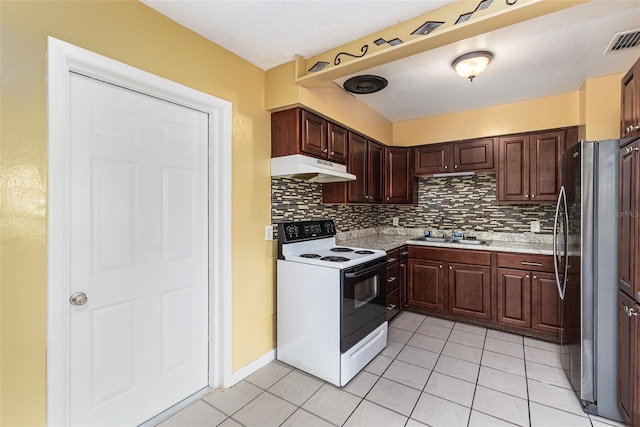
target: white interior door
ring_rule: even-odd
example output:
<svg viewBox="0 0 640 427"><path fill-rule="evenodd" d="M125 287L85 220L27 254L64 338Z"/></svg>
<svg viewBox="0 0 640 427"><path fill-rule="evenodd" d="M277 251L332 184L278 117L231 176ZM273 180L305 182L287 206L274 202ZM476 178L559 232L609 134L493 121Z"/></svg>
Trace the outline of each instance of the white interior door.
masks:
<svg viewBox="0 0 640 427"><path fill-rule="evenodd" d="M69 412L71 425L137 425L208 385L207 168L207 114L73 73L70 78L70 107L67 200L69 219L69 286L72 294L83 292L87 298L85 305L69 305Z"/></svg>

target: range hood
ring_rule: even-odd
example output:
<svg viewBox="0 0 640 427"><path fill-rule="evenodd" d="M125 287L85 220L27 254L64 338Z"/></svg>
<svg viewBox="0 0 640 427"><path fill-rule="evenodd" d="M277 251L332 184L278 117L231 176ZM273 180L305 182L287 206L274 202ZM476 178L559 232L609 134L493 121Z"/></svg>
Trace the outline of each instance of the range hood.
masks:
<svg viewBox="0 0 640 427"><path fill-rule="evenodd" d="M283 177L300 179L311 182L323 183L353 181L356 180L356 176L347 172L345 165L335 163L298 154L271 158L271 177Z"/></svg>

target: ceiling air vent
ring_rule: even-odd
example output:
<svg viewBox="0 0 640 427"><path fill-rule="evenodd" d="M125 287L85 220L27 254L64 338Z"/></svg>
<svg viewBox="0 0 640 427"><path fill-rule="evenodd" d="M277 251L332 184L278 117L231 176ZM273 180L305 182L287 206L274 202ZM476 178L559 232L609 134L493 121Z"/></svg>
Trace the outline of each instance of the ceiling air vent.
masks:
<svg viewBox="0 0 640 427"><path fill-rule="evenodd" d="M640 29L636 29L622 33L615 34L612 40L609 44L605 50L603 54L607 54L609 53L616 52L635 47L640 45Z"/></svg>

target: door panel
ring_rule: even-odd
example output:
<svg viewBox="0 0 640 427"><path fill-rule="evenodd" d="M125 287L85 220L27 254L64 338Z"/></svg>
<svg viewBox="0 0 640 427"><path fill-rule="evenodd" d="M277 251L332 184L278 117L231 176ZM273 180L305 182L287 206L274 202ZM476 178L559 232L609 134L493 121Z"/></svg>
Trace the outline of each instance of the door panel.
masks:
<svg viewBox="0 0 640 427"><path fill-rule="evenodd" d="M494 138L488 138L484 139L474 140L454 143L452 146L453 154L453 168L452 172L467 171L472 171L490 169L494 169Z"/></svg>
<svg viewBox="0 0 640 427"><path fill-rule="evenodd" d="M71 292L84 292L89 299L84 306L69 305L70 421L72 425L135 425L143 422L206 386L208 382L208 341L207 162L208 118L206 114L72 73L70 80L70 125L68 185L70 235L69 288Z"/></svg>
<svg viewBox="0 0 640 427"><path fill-rule="evenodd" d="M329 160L340 163L346 164L347 160L348 146L348 131L345 129L330 122L328 122L328 156Z"/></svg>
<svg viewBox="0 0 640 427"><path fill-rule="evenodd" d="M302 109L302 132L301 151L308 154L320 157L326 157L327 141L327 121Z"/></svg>
<svg viewBox="0 0 640 427"><path fill-rule="evenodd" d="M367 164L368 160L367 155L367 140L360 135L349 132L349 142L348 171L356 176L356 180L348 182L347 188L348 194L348 202L356 202L363 203L367 201L366 197L367 185Z"/></svg>
<svg viewBox="0 0 640 427"><path fill-rule="evenodd" d="M443 263L432 261L410 259L408 265L409 270L408 289L408 305L412 305L441 311L445 311L445 282L444 267Z"/></svg>
<svg viewBox="0 0 640 427"><path fill-rule="evenodd" d="M619 218L619 251L618 284L620 289L631 296L635 296L638 291L638 286L635 282L637 265L637 248L638 224L637 211L638 203L637 199L638 189L638 165L637 152L633 150L632 144L629 148L622 148L620 154L620 194L619 207L620 211ZM633 215L634 211L636 216Z"/></svg>
<svg viewBox="0 0 640 427"><path fill-rule="evenodd" d="M565 130L538 134L530 134L530 201L556 201L561 183L561 171L562 163L561 158L564 151L565 143Z"/></svg>
<svg viewBox="0 0 640 427"><path fill-rule="evenodd" d="M530 304L530 288L531 280L529 271L497 268L497 319L499 323L523 327L531 327Z"/></svg>
<svg viewBox="0 0 640 427"><path fill-rule="evenodd" d="M449 160L450 144L433 144L416 147L414 147L415 171L416 174L428 174L449 172Z"/></svg>
<svg viewBox="0 0 640 427"><path fill-rule="evenodd" d="M499 139L499 159L497 183L498 183L498 201L528 201L529 189L529 135L519 135L521 136L505 137Z"/></svg>
<svg viewBox="0 0 640 427"><path fill-rule="evenodd" d="M449 308L452 313L486 319L490 319L491 315L490 298L490 267L449 263L448 270Z"/></svg>
<svg viewBox="0 0 640 427"><path fill-rule="evenodd" d="M555 275L550 273L533 272L531 283L531 306L532 328L543 331L558 334L560 329L559 318L559 313L561 301L559 297Z"/></svg>
<svg viewBox="0 0 640 427"><path fill-rule="evenodd" d="M368 162L367 166L368 184L367 190L368 202L380 203L383 199L383 179L384 165L383 146L372 141L368 141Z"/></svg>
<svg viewBox="0 0 640 427"><path fill-rule="evenodd" d="M636 365L637 349L637 319L633 316L628 316L625 307L630 308L634 308L634 300L619 290L617 308L618 330L617 382L617 398L618 406L626 424L632 424L635 410L635 395L637 364Z"/></svg>

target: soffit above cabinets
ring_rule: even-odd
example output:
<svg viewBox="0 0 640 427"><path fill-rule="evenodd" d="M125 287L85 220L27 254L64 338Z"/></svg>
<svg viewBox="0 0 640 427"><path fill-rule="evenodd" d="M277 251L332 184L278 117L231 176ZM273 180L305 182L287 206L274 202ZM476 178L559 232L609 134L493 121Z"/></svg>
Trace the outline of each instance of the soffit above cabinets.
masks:
<svg viewBox="0 0 640 427"><path fill-rule="evenodd" d="M308 71L316 62L328 62L326 69L343 67L338 76L327 73L321 80L328 78L339 86L350 77L362 74L379 75L388 80L388 86L378 93L355 96L393 122L481 108L576 91L590 78L625 72L640 55L640 46L603 55L614 34L638 29L640 25L640 2L636 0L593 0L589 1L517 0L513 8L525 8L528 4L576 5L571 7L505 26L505 22L479 33L471 31L464 37L407 57L395 58L390 54L381 64L367 59L395 50L401 51L414 37L386 34L402 22L415 20L422 15L444 10L475 10L484 0L401 1L393 0L359 1L334 1L271 0L257 1L217 0L186 1L170 0L141 0L147 5L266 70L295 59L298 71L291 79L311 88L316 84ZM451 67L452 59L472 50L490 50L495 56L486 71L471 82L458 76ZM474 13L469 21L458 25L471 27L496 8L506 8L504 0L493 0L488 8ZM350 70L360 60L354 57L362 54L361 37L367 37L367 54L363 55L362 64ZM352 56L341 54L339 67L332 62L344 46ZM443 25L425 37L449 30ZM403 43L395 45L386 43L401 38ZM386 40L377 45L378 37Z"/></svg>

